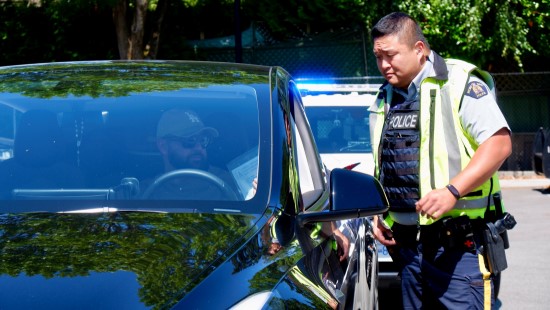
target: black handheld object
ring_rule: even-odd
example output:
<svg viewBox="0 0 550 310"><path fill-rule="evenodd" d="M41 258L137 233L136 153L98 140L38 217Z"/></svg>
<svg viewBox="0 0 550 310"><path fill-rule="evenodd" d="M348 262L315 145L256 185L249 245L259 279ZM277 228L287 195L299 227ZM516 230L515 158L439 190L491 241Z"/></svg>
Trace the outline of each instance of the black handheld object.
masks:
<svg viewBox="0 0 550 310"><path fill-rule="evenodd" d="M507 230L513 229L517 223L515 219L511 214L502 212L502 207L500 194L495 194L493 197L497 215L497 220L494 222L486 222L486 228L483 233L484 240L485 256L489 270L492 274L496 274L506 269L507 267L507 262L505 253L505 249L509 248L509 243L507 234Z"/></svg>

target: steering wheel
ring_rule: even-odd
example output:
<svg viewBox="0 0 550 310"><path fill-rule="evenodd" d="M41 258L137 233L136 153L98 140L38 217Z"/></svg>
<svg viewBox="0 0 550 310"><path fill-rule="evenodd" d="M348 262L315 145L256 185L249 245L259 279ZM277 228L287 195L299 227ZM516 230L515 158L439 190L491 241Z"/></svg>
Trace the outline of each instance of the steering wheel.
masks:
<svg viewBox="0 0 550 310"><path fill-rule="evenodd" d="M165 173L155 179L153 183L146 190L143 195L143 199L148 199L159 189L164 185L176 179L189 179L188 182L193 182L193 179L197 179L201 181L205 181L220 191L224 197L225 197L229 200L238 200L237 196L233 189L226 185L222 179L209 172L197 169L180 169Z"/></svg>

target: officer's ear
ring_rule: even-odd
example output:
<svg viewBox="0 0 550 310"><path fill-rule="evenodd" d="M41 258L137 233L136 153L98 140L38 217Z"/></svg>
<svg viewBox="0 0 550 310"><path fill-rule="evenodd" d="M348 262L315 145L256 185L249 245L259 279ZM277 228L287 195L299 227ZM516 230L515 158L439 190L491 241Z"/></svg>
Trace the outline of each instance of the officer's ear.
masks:
<svg viewBox="0 0 550 310"><path fill-rule="evenodd" d="M414 46L414 51L416 55L420 57L421 55L422 57L426 56L425 53L425 46L423 42L421 41L417 41Z"/></svg>

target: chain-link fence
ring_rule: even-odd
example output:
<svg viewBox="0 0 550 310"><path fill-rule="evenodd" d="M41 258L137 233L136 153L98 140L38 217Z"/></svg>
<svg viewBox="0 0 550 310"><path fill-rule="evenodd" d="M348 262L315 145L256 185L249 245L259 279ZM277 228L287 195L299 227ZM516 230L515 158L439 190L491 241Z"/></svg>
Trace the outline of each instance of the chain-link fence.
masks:
<svg viewBox="0 0 550 310"><path fill-rule="evenodd" d="M493 74L496 83L498 100L502 110L505 115L512 130L513 153L502 166L500 170L517 171L533 171L534 151L534 141L537 131L541 128L550 128L550 72L530 72L528 73L503 73Z"/></svg>
<svg viewBox="0 0 550 310"><path fill-rule="evenodd" d="M290 42L282 42L268 45L252 43L250 47L242 47L242 62L251 64L272 65L282 66L296 78L303 77L359 77L378 74L374 72L370 73L367 69L367 63L373 63L366 59L364 35L361 31L348 30L343 32L325 34L314 38L306 38ZM236 60L235 47L202 48L198 45L195 49L195 58L201 60L232 62Z"/></svg>

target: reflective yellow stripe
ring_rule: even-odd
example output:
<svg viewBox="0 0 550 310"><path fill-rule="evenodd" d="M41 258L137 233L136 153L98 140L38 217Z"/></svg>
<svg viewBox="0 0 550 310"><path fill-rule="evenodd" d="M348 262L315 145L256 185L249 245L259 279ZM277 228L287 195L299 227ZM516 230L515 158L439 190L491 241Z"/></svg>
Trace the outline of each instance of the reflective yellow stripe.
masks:
<svg viewBox="0 0 550 310"><path fill-rule="evenodd" d="M454 218L457 217L464 215L468 216L471 219L484 218L484 213L485 215L486 208L482 208L484 209L475 209L461 210L453 209L450 211L446 213L441 217L445 217L450 216ZM430 225L436 221L437 220L435 220L426 216L419 216L419 224L422 225Z"/></svg>
<svg viewBox="0 0 550 310"><path fill-rule="evenodd" d="M384 222L388 227L392 227L394 223L393 218L392 220L391 216L387 216L385 217L384 218Z"/></svg>
<svg viewBox="0 0 550 310"><path fill-rule="evenodd" d="M372 151L375 167L374 176L378 178L379 176L380 163L379 160L379 146L381 139L383 129L385 113L385 104L384 100L377 99L374 104L370 109L371 116L369 121L371 122L370 126L373 126L372 140L371 141Z"/></svg>
<svg viewBox="0 0 550 310"><path fill-rule="evenodd" d="M473 200L461 200L457 201L454 207L454 209L458 209L462 210L467 209L472 209L485 208L487 205L487 200L490 199L490 205L491 205L495 204L492 202L492 197L488 198L489 197L482 197L484 198L480 198Z"/></svg>
<svg viewBox="0 0 550 310"><path fill-rule="evenodd" d="M486 309L490 310L491 308L491 284L490 273L485 266L483 255L479 254L478 255L478 260L480 271L481 272L483 276L484 290L484 309Z"/></svg>

